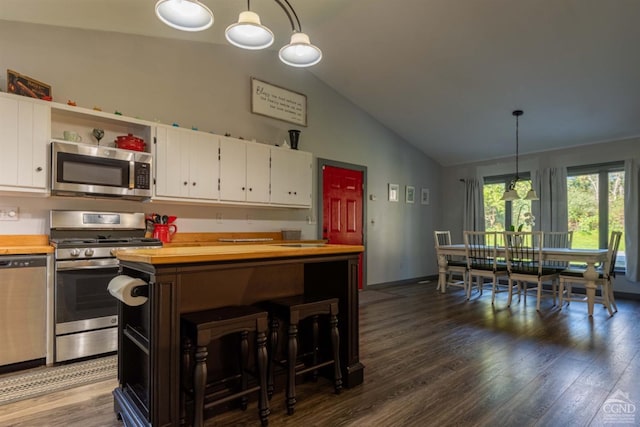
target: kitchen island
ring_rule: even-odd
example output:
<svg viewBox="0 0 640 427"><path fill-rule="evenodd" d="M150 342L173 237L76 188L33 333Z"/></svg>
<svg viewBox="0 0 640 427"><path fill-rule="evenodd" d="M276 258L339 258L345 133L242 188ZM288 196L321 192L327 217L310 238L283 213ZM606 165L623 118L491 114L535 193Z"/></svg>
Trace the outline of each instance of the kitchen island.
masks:
<svg viewBox="0 0 640 427"><path fill-rule="evenodd" d="M303 294L311 296L339 298L340 355L344 386L352 387L362 383L364 366L359 362L358 288L358 256L365 249L361 246L294 243L276 244L180 247L118 251L117 255L121 265L121 273L149 284L141 291L149 297L143 305L135 306L119 303L119 356L118 369L119 387L114 390L114 410L127 426L178 426L184 419L180 403L180 367L182 356L180 345L180 315L185 313L230 305L252 304L269 299Z"/></svg>

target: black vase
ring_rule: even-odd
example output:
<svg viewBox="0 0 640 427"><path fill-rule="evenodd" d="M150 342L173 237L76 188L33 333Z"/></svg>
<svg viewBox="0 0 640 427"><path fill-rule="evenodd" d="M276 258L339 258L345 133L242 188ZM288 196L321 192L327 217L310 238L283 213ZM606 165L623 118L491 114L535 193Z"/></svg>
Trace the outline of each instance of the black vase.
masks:
<svg viewBox="0 0 640 427"><path fill-rule="evenodd" d="M298 143L300 134L300 130L291 129L291 130L287 131L289 132L290 144L292 149L298 149Z"/></svg>

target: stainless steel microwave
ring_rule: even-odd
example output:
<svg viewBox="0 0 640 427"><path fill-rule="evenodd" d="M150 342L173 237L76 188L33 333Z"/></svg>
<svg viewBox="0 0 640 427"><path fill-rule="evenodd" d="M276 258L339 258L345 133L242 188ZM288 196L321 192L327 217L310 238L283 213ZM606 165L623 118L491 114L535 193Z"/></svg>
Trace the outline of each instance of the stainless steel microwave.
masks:
<svg viewBox="0 0 640 427"><path fill-rule="evenodd" d="M51 190L52 195L78 195L117 197L135 200L143 200L151 197L151 177L152 155L148 153L72 142L52 141L51 146L52 171Z"/></svg>

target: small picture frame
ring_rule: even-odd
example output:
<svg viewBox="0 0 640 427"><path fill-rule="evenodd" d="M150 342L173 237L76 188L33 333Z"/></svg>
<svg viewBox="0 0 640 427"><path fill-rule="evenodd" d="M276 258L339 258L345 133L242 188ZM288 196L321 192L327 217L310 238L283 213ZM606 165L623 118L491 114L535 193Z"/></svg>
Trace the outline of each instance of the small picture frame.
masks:
<svg viewBox="0 0 640 427"><path fill-rule="evenodd" d="M388 195L389 201L394 202L398 202L399 200L399 185L397 184L393 184L389 183L388 186Z"/></svg>
<svg viewBox="0 0 640 427"><path fill-rule="evenodd" d="M51 86L30 77L9 69L7 69L7 92L29 97L52 101L52 95Z"/></svg>
<svg viewBox="0 0 640 427"><path fill-rule="evenodd" d="M413 186L406 186L405 193L405 197L406 203L414 203L415 201L415 187Z"/></svg>
<svg viewBox="0 0 640 427"><path fill-rule="evenodd" d="M424 205L429 205L430 203L430 190L427 188L422 188L421 191L421 204Z"/></svg>

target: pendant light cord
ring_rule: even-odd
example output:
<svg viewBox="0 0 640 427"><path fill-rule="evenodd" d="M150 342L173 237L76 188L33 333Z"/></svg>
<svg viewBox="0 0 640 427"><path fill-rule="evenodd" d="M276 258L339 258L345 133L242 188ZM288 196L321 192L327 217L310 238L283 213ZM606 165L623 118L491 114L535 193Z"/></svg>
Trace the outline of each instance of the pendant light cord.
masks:
<svg viewBox="0 0 640 427"><path fill-rule="evenodd" d="M519 115L516 115L516 173L515 180L518 181L519 179L519 163L518 165L519 159Z"/></svg>
<svg viewBox="0 0 640 427"><path fill-rule="evenodd" d="M511 185L512 189L515 189L516 182L520 181L519 180L519 117L524 114L522 110L513 110L512 115L516 117L516 174L514 179Z"/></svg>
<svg viewBox="0 0 640 427"><path fill-rule="evenodd" d="M287 16L289 20L291 25L292 31L296 32L296 28L292 16L295 17L296 22L298 25L298 32L302 32L300 21L295 11L291 5L288 0L282 0L286 3L287 7L283 4L281 0L274 0L283 10Z"/></svg>

